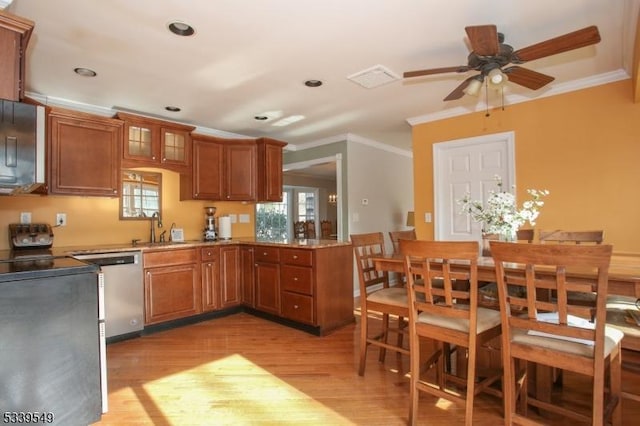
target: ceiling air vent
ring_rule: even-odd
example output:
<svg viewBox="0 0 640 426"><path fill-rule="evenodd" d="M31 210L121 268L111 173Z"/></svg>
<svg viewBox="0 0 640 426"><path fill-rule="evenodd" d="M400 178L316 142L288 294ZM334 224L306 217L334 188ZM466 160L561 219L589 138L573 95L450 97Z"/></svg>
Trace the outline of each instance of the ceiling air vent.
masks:
<svg viewBox="0 0 640 426"><path fill-rule="evenodd" d="M351 75L346 78L366 88L373 88L398 80L400 77L387 68L381 65L377 65L370 68Z"/></svg>

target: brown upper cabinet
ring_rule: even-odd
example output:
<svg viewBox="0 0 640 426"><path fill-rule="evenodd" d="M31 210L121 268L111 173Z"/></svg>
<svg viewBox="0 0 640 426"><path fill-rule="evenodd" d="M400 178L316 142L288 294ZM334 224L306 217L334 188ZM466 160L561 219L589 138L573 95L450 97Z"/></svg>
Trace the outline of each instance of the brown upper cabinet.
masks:
<svg viewBox="0 0 640 426"><path fill-rule="evenodd" d="M195 199L221 201L253 201L257 200L256 185L257 167L256 169L257 147L255 140L251 139L226 139L210 136L193 134L193 165L191 174L181 175L181 199Z"/></svg>
<svg viewBox="0 0 640 426"><path fill-rule="evenodd" d="M193 134L193 159L192 174L181 175L181 199L195 199L219 201L282 201L282 150L286 143L267 138L253 139L227 139L211 136Z"/></svg>
<svg viewBox="0 0 640 426"><path fill-rule="evenodd" d="M25 67L25 54L28 43L34 27L34 22L27 19L16 16L0 10L0 98L15 101L19 101L24 97Z"/></svg>
<svg viewBox="0 0 640 426"><path fill-rule="evenodd" d="M48 115L48 123L47 152L49 193L56 194L116 197L120 192L120 163L122 139L122 124L120 120L57 108L51 110Z"/></svg>
<svg viewBox="0 0 640 426"><path fill-rule="evenodd" d="M258 154L258 192L257 196L259 201L282 201L283 180L282 175L283 149L287 144L283 142L268 138L257 138Z"/></svg>
<svg viewBox="0 0 640 426"><path fill-rule="evenodd" d="M117 117L124 121L122 167L159 167L183 173L188 173L191 165L191 158L192 142L190 133L196 127L126 113L118 112Z"/></svg>

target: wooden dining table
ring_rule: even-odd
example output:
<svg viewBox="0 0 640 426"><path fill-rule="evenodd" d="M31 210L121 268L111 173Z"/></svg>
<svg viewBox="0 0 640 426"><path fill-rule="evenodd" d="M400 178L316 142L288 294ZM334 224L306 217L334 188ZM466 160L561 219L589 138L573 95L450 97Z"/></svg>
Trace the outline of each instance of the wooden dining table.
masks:
<svg viewBox="0 0 640 426"><path fill-rule="evenodd" d="M611 258L608 276L608 294L634 297L640 299L640 254L630 253L614 253ZM400 273L404 273L403 257L399 254L387 254L371 258L375 265L376 269ZM478 282L496 282L495 265L492 257L478 257ZM567 275L576 278L584 277L586 279L593 279L595 276L595 270L583 269L577 270L568 270ZM458 268L462 270L467 269L469 265L461 262L455 264L454 269ZM516 269L521 268L521 265L513 264L507 264L507 268L512 268Z"/></svg>
<svg viewBox="0 0 640 426"><path fill-rule="evenodd" d="M608 273L608 295L626 296L640 300L640 254L630 253L613 253ZM529 392L536 394L537 398L544 401L550 401L553 378L552 369L545 366L532 367L530 372L536 380L529 380ZM623 312L615 312L610 316L616 320L612 325L625 333L622 343L622 347L627 350L640 351L640 328L626 323ZM404 257L399 254L386 254L371 258L377 270L400 273L404 273ZM478 282L497 282L493 257L480 256L478 260ZM595 276L595 269L578 269L576 270L567 270L567 275L576 279L594 280ZM469 269L469 263L460 262L451 267L463 271ZM523 265L515 264L505 264L505 269L522 269ZM549 274L554 272L550 269Z"/></svg>

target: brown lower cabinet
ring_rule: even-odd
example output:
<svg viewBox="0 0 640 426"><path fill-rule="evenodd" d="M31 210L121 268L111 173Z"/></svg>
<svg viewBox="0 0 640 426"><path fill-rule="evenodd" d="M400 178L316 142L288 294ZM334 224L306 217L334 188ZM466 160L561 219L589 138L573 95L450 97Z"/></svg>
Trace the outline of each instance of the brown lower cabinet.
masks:
<svg viewBox="0 0 640 426"><path fill-rule="evenodd" d="M145 324L150 325L242 305L255 310L309 327L318 334L323 335L339 327L354 321L353 304L353 267L351 245L339 245L308 247L247 244L215 244L186 249L170 249L145 252L143 256L145 276Z"/></svg>
<svg viewBox="0 0 640 426"><path fill-rule="evenodd" d="M240 249L238 245L226 246L220 247L220 274L221 308L226 308L240 305L242 301L242 289L240 281L241 272L240 265Z"/></svg>
<svg viewBox="0 0 640 426"><path fill-rule="evenodd" d="M279 316L280 314L280 275L279 248L275 247L261 246L254 246L255 273L254 277L255 291L255 308L260 311Z"/></svg>
<svg viewBox="0 0 640 426"><path fill-rule="evenodd" d="M176 249L143 253L145 304L145 325L149 325L199 314L202 310L201 282L199 270L197 249Z"/></svg>
<svg viewBox="0 0 640 426"><path fill-rule="evenodd" d="M220 298L218 290L220 286L220 251L218 247L212 246L200 249L201 263L202 304L203 313L216 310L220 308Z"/></svg>

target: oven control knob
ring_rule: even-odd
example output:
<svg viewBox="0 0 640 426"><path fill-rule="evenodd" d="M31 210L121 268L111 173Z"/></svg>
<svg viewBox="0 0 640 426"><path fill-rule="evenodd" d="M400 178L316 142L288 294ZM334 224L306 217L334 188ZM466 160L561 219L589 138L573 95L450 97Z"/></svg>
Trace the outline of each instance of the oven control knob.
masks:
<svg viewBox="0 0 640 426"><path fill-rule="evenodd" d="M28 238L23 238L22 241L23 244L26 244L30 242L30 239Z"/></svg>

